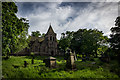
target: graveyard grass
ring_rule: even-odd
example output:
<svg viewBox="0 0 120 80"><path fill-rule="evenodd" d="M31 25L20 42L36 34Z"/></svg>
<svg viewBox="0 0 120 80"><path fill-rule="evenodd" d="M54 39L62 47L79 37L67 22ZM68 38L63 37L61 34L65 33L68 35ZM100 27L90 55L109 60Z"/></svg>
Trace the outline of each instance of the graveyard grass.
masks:
<svg viewBox="0 0 120 80"><path fill-rule="evenodd" d="M113 71L111 70L115 68L113 66L118 65L119 64L115 61L111 61L110 63L104 63L102 62L97 58L94 59L96 63L97 64L90 64L94 61L89 61L81 62L81 59L79 59L75 62L76 64L77 70L74 71L66 69L65 65L66 63L63 57L55 57L57 60L57 68L53 68L53 69L46 67L45 68L45 63L43 63L43 59L47 58L44 56L36 56L34 60L34 64L31 64L31 62L32 58L29 56L20 56L22 57L18 56L19 57L15 56L9 56L11 57L7 60L4 60L4 56L1 58L3 58L2 63L2 76L5 78L119 78L119 76ZM26 68L24 66L24 61L27 61L28 64Z"/></svg>

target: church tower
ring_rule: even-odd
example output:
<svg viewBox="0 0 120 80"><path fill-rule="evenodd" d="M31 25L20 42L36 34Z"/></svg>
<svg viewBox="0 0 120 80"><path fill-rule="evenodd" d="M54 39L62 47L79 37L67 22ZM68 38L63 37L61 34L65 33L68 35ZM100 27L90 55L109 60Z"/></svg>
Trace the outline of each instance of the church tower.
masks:
<svg viewBox="0 0 120 80"><path fill-rule="evenodd" d="M50 54L48 55L55 56L57 53L57 45L56 34L53 30L51 25L50 25L48 30L45 36L45 38L47 46L47 52Z"/></svg>

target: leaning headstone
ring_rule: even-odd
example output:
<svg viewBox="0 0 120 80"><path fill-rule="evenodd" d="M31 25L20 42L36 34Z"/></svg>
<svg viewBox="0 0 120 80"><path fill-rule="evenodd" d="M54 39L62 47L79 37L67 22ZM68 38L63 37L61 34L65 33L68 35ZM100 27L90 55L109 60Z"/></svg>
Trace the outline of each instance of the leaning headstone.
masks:
<svg viewBox="0 0 120 80"><path fill-rule="evenodd" d="M66 54L67 56L66 57L67 61L66 62L66 66L68 69L72 69L72 70L76 68L75 63L75 58L74 60L75 56L74 58L74 53L71 52L70 49L68 49Z"/></svg>
<svg viewBox="0 0 120 80"><path fill-rule="evenodd" d="M34 63L34 54L35 53L31 52L32 62L33 65Z"/></svg>
<svg viewBox="0 0 120 80"><path fill-rule="evenodd" d="M34 59L32 57L32 64L34 64Z"/></svg>
<svg viewBox="0 0 120 80"><path fill-rule="evenodd" d="M32 58L32 64L34 64L34 55Z"/></svg>

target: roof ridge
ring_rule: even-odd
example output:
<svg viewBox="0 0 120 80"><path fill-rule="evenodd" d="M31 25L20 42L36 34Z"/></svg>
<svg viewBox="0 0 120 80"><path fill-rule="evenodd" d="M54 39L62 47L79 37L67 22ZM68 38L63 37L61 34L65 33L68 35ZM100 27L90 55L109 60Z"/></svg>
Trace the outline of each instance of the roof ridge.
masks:
<svg viewBox="0 0 120 80"><path fill-rule="evenodd" d="M51 25L51 23L47 32L48 33L54 33L54 31Z"/></svg>

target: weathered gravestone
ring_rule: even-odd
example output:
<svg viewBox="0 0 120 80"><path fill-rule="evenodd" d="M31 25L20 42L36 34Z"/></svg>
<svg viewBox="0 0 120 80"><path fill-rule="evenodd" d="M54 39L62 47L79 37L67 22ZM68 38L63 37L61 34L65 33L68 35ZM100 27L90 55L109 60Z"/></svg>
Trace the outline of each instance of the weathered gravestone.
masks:
<svg viewBox="0 0 120 80"><path fill-rule="evenodd" d="M32 64L34 64L34 59L32 57Z"/></svg>
<svg viewBox="0 0 120 80"><path fill-rule="evenodd" d="M31 52L32 62L31 60L32 64L34 64L34 54L35 53Z"/></svg>
<svg viewBox="0 0 120 80"><path fill-rule="evenodd" d="M32 64L34 64L34 56L32 56Z"/></svg>
<svg viewBox="0 0 120 80"><path fill-rule="evenodd" d="M28 64L27 61L24 61L24 67L27 67Z"/></svg>
<svg viewBox="0 0 120 80"><path fill-rule="evenodd" d="M74 56L74 60L77 61L77 56L74 50L73 52Z"/></svg>
<svg viewBox="0 0 120 80"><path fill-rule="evenodd" d="M66 55L66 59L67 59L66 63L66 67L69 69L73 69L72 70L76 69L75 61L74 57L75 59L74 55L75 57L74 53L72 53L70 49L68 49Z"/></svg>
<svg viewBox="0 0 120 80"><path fill-rule="evenodd" d="M56 66L56 58L52 57L49 57L43 60L43 62L44 62L46 67L53 68L57 67Z"/></svg>

